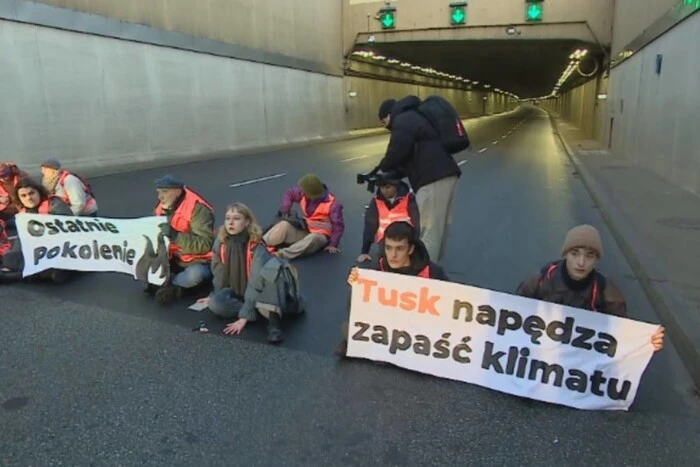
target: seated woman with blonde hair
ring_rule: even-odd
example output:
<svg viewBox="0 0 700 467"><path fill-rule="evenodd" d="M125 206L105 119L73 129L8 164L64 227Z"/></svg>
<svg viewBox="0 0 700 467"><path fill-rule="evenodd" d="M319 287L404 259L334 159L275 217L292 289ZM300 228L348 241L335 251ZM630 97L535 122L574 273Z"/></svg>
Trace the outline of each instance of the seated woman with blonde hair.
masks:
<svg viewBox="0 0 700 467"><path fill-rule="evenodd" d="M238 318L236 321L227 325L223 332L231 335L240 334L248 322L256 320L258 313L268 320L268 341L272 343L282 342L281 316L293 313L300 313L304 311L303 300L299 291L296 269L286 261L272 256L262 238L262 231L250 209L242 203L234 203L227 207L224 224L221 228L213 246L212 270L214 290L211 295L198 301L206 304L213 313L225 318Z"/></svg>

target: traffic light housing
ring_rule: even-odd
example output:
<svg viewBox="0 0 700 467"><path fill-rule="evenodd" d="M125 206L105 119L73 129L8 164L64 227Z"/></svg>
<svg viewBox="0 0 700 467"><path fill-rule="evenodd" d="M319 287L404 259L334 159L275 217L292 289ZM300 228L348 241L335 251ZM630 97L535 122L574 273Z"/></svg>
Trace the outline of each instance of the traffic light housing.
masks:
<svg viewBox="0 0 700 467"><path fill-rule="evenodd" d="M395 29L396 25L396 8L392 6L386 6L381 9L379 13L379 19L382 29Z"/></svg>
<svg viewBox="0 0 700 467"><path fill-rule="evenodd" d="M456 26L465 25L467 17L467 4L466 0L461 2L454 2L450 4L450 8L451 14L450 13L451 25Z"/></svg>
<svg viewBox="0 0 700 467"><path fill-rule="evenodd" d="M527 22L538 22L542 21L543 17L543 6L544 0L526 0L526 11L525 13Z"/></svg>

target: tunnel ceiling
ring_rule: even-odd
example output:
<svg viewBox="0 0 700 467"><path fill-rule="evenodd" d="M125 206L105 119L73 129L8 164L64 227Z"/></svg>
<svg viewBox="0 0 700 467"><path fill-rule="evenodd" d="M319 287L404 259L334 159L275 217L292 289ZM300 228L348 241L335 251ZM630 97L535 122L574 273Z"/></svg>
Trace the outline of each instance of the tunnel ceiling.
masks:
<svg viewBox="0 0 700 467"><path fill-rule="evenodd" d="M589 50L589 57L596 57L600 52L596 45L575 40L473 40L469 41L394 42L382 43L356 44L355 50L372 51L389 59L394 59L420 66L463 77L472 81L480 82L479 86L486 84L515 94L522 98L539 97L549 95L569 63L571 54L579 48ZM571 85L577 81L578 74L574 73L567 84Z"/></svg>

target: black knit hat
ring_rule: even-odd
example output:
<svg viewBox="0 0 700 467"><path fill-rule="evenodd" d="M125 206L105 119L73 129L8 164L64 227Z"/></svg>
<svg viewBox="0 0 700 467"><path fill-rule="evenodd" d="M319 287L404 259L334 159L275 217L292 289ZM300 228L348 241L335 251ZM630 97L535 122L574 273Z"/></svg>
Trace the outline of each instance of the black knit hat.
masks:
<svg viewBox="0 0 700 467"><path fill-rule="evenodd" d="M393 108L397 101L394 99L387 99L380 105L378 114L379 118L379 120L382 120L388 116Z"/></svg>

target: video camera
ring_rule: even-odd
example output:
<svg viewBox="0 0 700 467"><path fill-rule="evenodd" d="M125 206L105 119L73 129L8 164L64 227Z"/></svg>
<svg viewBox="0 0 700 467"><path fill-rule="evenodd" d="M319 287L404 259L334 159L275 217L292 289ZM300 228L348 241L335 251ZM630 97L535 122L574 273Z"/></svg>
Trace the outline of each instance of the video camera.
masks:
<svg viewBox="0 0 700 467"><path fill-rule="evenodd" d="M396 172L381 172L375 169L371 172L357 174L356 184L363 184L367 183L367 190L372 193L376 192L376 187L387 184L396 183L401 180L402 177Z"/></svg>

